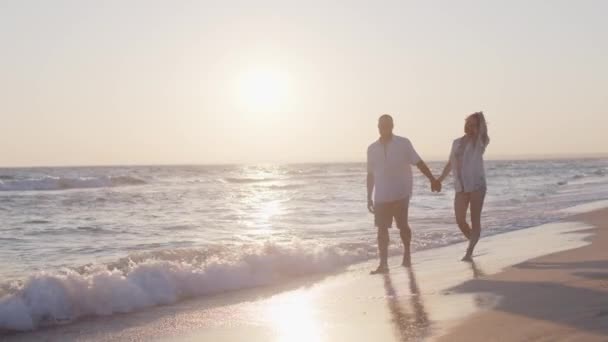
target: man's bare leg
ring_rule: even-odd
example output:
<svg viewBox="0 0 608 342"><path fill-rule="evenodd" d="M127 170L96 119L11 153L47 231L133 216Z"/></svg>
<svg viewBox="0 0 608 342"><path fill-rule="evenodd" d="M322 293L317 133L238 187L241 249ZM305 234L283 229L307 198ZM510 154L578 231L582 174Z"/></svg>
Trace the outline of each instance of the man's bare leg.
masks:
<svg viewBox="0 0 608 342"><path fill-rule="evenodd" d="M402 262L402 266L409 267L411 266L411 245L412 233L408 222L409 216L409 198L405 198L401 203L402 206L398 209L396 216L397 226L400 231L400 235L404 250Z"/></svg>
<svg viewBox="0 0 608 342"><path fill-rule="evenodd" d="M377 269L370 274L380 274L388 272L388 251L389 241L390 241L388 228L378 228L378 233L377 237L378 241L378 247L380 259L380 263Z"/></svg>
<svg viewBox="0 0 608 342"><path fill-rule="evenodd" d="M411 240L411 230L408 224L404 225L406 226L400 228L400 235L403 245L404 249L404 253L403 257L402 266L409 267L411 266L411 254L410 250Z"/></svg>

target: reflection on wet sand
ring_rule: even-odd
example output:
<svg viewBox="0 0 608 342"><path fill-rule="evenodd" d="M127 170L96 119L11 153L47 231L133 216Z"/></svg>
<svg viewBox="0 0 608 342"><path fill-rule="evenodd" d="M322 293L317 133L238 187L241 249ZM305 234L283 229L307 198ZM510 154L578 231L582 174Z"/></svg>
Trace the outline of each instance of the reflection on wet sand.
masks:
<svg viewBox="0 0 608 342"><path fill-rule="evenodd" d="M469 264L473 273L473 278L476 279L480 277L482 277L486 275L481 268L477 265L475 261L470 261Z"/></svg>
<svg viewBox="0 0 608 342"><path fill-rule="evenodd" d="M491 296L489 296L486 294L474 294L474 301L475 305L479 308L483 308L491 306L494 301ZM475 261L468 262L472 272L473 279L478 279L485 276L486 274L482 269Z"/></svg>
<svg viewBox="0 0 608 342"><path fill-rule="evenodd" d="M299 341L306 342L322 340L321 325L316 316L316 312L309 293L297 291L293 295L281 300L277 300L274 304L269 306L266 314L273 324L276 335L276 342L290 342Z"/></svg>
<svg viewBox="0 0 608 342"><path fill-rule="evenodd" d="M386 293L387 302L391 315L392 321L395 325L395 329L398 334L399 341L405 341L422 340L429 333L430 321L424 307L422 297L418 286L413 268L407 268L409 280L409 310L405 309L406 303L400 302L398 294L393 284L390 274L384 274L384 285Z"/></svg>

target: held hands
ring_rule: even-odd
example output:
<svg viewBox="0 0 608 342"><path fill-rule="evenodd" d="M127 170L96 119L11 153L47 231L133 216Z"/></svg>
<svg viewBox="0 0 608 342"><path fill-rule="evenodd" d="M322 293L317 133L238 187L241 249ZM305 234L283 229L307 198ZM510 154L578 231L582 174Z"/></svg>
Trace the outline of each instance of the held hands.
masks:
<svg viewBox="0 0 608 342"><path fill-rule="evenodd" d="M431 182L431 191L434 192L441 192L442 188L442 184L440 180L436 179L432 179Z"/></svg>
<svg viewBox="0 0 608 342"><path fill-rule="evenodd" d="M441 192L442 188L442 181L433 177L434 178L430 180L431 184L431 191L434 192ZM370 213L374 214L374 203L372 199L368 198L367 204L367 208Z"/></svg>

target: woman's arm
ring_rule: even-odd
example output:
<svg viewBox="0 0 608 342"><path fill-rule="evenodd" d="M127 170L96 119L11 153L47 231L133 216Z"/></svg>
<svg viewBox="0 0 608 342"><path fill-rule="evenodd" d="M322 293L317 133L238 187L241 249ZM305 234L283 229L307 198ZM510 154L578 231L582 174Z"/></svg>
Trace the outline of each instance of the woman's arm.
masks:
<svg viewBox="0 0 608 342"><path fill-rule="evenodd" d="M445 166L443 171L441 175L438 179L438 181L442 183L444 180L450 173L452 169L451 161L448 161L448 162Z"/></svg>
<svg viewBox="0 0 608 342"><path fill-rule="evenodd" d="M487 124L483 112L479 112L479 124L478 141L480 141L481 142L485 153L485 147L489 144L489 140Z"/></svg>

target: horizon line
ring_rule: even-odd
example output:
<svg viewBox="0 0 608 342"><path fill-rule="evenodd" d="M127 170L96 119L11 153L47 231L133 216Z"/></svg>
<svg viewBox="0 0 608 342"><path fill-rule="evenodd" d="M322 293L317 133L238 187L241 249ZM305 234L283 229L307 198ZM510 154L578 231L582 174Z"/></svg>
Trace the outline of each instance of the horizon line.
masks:
<svg viewBox="0 0 608 342"><path fill-rule="evenodd" d="M249 162L233 162L217 163L213 162L209 163L199 162L189 163L185 162L149 163L139 163L127 164L123 163L107 164L54 164L42 165L38 164L26 165L18 165L0 166L0 169L42 168L57 168L116 167L143 167L166 166L225 166L248 165L266 165L270 164L277 165L310 165L333 164L360 164L366 162L363 160L339 160L335 161L313 161L291 162L275 162L271 161ZM554 154L542 155L536 154L524 155L502 155L492 156L485 159L487 161L532 161L555 160L569 160L601 159L608 158L608 153L594 153L592 154ZM445 157L441 159L435 157L424 160L427 162L437 162L446 161Z"/></svg>

